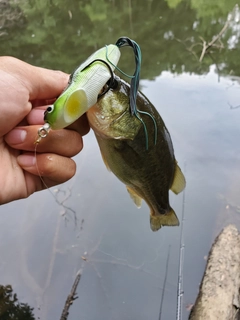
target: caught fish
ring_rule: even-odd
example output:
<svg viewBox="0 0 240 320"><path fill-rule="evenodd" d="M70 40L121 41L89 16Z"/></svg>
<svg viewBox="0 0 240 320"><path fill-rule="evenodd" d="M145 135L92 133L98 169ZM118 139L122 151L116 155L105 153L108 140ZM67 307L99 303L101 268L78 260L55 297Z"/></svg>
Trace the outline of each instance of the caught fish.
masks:
<svg viewBox="0 0 240 320"><path fill-rule="evenodd" d="M71 74L68 86L58 98L53 105L49 106L45 112L44 119L45 123L47 123L51 129L62 129L74 122L92 106L97 102L99 93L106 83L112 78L114 69L118 62L120 57L120 49L115 45L111 44L98 50L94 53Z"/></svg>
<svg viewBox="0 0 240 320"><path fill-rule="evenodd" d="M135 204L140 208L142 199L144 199L150 208L150 226L153 231L157 231L163 226L175 226L179 225L179 221L174 211L169 204L169 189L177 194L183 190L185 186L185 178L175 159L173 147L170 135L161 117L155 108L151 103L143 94L138 91L137 94L136 104L138 112L138 117L132 116L130 110L129 98L130 90L130 85L119 78L115 78L115 87L110 89L106 94L99 98L98 102L94 106L88 110L87 115L90 125L96 136L104 162L108 169L114 173L126 186L129 193ZM146 129L148 133L148 148L146 149ZM156 126L153 125L154 118ZM156 141L154 138L156 133ZM145 125L144 130L143 121Z"/></svg>

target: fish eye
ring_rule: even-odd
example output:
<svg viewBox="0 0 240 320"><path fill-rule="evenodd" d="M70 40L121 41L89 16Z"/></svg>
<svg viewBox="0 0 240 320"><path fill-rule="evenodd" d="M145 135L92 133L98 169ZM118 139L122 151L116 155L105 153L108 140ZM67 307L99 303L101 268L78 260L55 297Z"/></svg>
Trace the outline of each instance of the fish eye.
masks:
<svg viewBox="0 0 240 320"><path fill-rule="evenodd" d="M50 113L54 110L54 106L52 105L48 106L49 107L45 110L44 114L46 114Z"/></svg>

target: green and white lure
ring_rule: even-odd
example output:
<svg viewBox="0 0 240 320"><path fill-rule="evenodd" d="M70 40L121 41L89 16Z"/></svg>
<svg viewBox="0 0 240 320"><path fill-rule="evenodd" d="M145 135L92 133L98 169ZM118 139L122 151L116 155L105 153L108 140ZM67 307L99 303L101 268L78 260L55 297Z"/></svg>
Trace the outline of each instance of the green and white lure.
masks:
<svg viewBox="0 0 240 320"><path fill-rule="evenodd" d="M46 136L50 129L61 129L66 127L75 121L94 105L97 101L99 94L105 85L113 76L113 72L120 58L120 51L117 45L110 44L98 50L94 53L71 74L68 85L67 87L53 104L47 108L44 115L45 125L39 129L40 138ZM109 64L109 59L112 63Z"/></svg>

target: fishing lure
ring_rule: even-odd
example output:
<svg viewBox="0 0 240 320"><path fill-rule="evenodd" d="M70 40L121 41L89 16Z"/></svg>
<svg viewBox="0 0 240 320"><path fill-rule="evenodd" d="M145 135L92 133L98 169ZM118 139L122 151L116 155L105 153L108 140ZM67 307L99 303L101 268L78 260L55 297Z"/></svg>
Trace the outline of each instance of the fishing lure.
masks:
<svg viewBox="0 0 240 320"><path fill-rule="evenodd" d="M54 103L46 109L44 116L45 126L41 127L38 132L39 139L46 137L50 129L61 129L66 127L75 121L82 115L92 106L96 103L100 92L107 82L111 79L113 79L113 72L120 58L120 49L115 45L111 44L106 47L101 48L94 53L71 74L68 85L66 88ZM106 49L108 52L108 59L110 59L113 64L109 65L106 60Z"/></svg>

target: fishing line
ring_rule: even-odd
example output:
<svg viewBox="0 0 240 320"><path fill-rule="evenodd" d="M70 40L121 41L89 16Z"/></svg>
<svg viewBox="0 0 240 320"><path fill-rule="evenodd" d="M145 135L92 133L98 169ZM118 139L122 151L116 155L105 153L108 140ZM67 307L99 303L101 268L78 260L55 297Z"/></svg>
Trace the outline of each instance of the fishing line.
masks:
<svg viewBox="0 0 240 320"><path fill-rule="evenodd" d="M181 228L180 240L179 255L178 282L177 299L177 316L176 320L181 320L182 318L182 314L183 296L184 293L183 288L183 275L184 255L184 251L185 247L184 242L184 235L183 231L184 227L184 223L185 217L184 218L185 208L185 188L183 191L182 214L182 218L181 223L182 223ZM184 163L184 173L186 177L186 163Z"/></svg>
<svg viewBox="0 0 240 320"><path fill-rule="evenodd" d="M58 199L52 191L47 185L44 180L40 172L40 171L37 160L37 147L41 140L43 138L47 137L48 134L50 130L50 125L47 123L46 122L43 126L38 129L38 138L35 140L34 145L35 143L34 154L36 161L36 167L38 175L42 183L49 192L54 199L57 204L61 206L66 210L68 210L73 213L74 217L75 226L77 226L77 222L78 220L76 215L76 211L69 207L64 204L64 203L67 199L62 200L64 201L59 201Z"/></svg>
<svg viewBox="0 0 240 320"><path fill-rule="evenodd" d="M50 193L54 198L56 202L57 200L54 194L49 187L48 187L43 178L41 175L38 164L37 159L37 147L41 140L43 138L47 137L48 134L50 129L50 125L47 123L38 129L38 137L35 141L34 143L35 145L34 155L36 160L36 168L40 179L42 183L45 187Z"/></svg>
<svg viewBox="0 0 240 320"><path fill-rule="evenodd" d="M167 259L166 263L165 274L163 286L163 291L162 293L160 305L159 318L158 320L161 320L162 314L163 304L165 291L166 289L166 285L168 273L168 269L170 254L171 245L169 245Z"/></svg>
<svg viewBox="0 0 240 320"><path fill-rule="evenodd" d="M38 165L37 158L37 147L40 141L39 138L39 136L35 143L35 147L34 154L36 161L36 167L38 175L41 181L44 186L50 193L54 198L56 202L57 200L54 194L49 187L48 187L43 178L41 175Z"/></svg>

